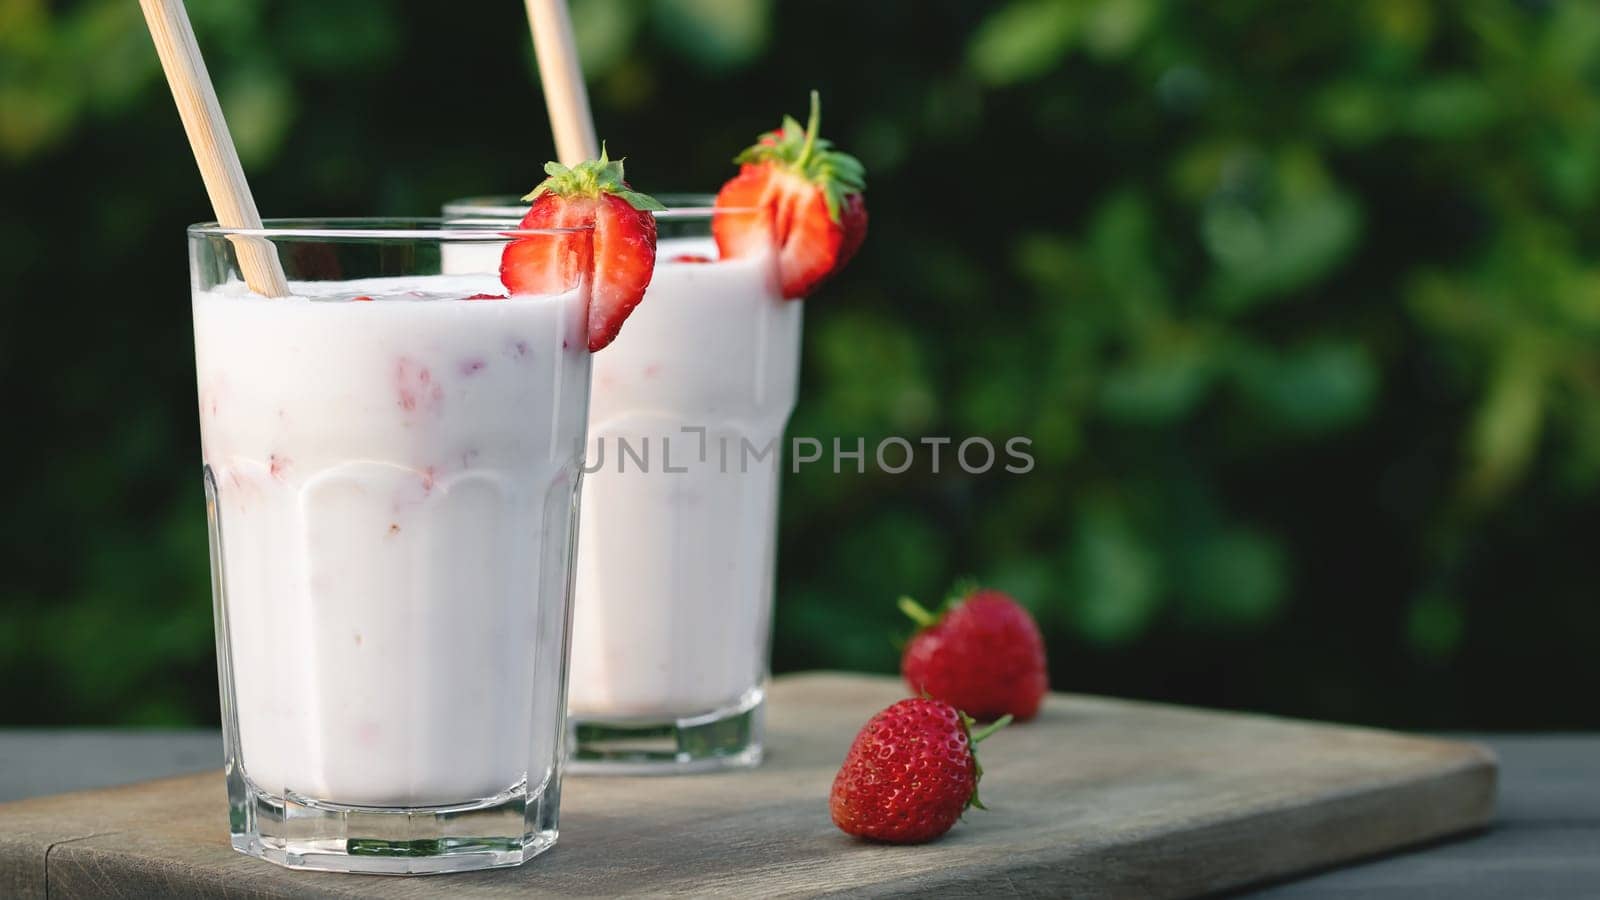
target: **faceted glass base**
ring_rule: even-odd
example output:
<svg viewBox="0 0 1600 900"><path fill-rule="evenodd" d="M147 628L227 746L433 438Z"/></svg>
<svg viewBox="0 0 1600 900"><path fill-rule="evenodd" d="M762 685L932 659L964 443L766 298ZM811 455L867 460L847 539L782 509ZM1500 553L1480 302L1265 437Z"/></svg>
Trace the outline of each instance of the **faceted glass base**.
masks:
<svg viewBox="0 0 1600 900"><path fill-rule="evenodd" d="M758 766L763 756L764 687L756 687L731 706L693 716L659 719L635 718L610 720L594 718L574 713L571 717L573 734L567 743L573 750L566 767L568 774L669 775Z"/></svg>
<svg viewBox="0 0 1600 900"><path fill-rule="evenodd" d="M289 868L364 874L414 875L459 872L519 865L556 844L556 792L544 789L555 780L551 779L530 795L523 783L501 794L478 802L449 806L406 808L351 806L304 798L289 791L283 798L267 794L230 766L228 776L232 846L239 851Z"/></svg>

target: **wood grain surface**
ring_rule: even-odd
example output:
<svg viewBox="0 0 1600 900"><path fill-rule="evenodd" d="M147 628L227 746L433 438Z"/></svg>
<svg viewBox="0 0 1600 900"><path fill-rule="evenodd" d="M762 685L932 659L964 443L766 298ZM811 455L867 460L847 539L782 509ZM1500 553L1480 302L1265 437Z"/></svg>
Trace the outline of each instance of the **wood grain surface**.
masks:
<svg viewBox="0 0 1600 900"><path fill-rule="evenodd" d="M649 895L874 896L924 893L1146 898L1192 896L1329 866L1484 826L1494 811L1496 764L1492 754L1475 745L1361 729L1073 695L1052 695L1038 720L1006 730L984 744L986 812L974 810L943 840L916 848L858 843L835 830L828 819L826 791L853 734L870 714L904 694L897 680L811 673L776 679L771 696L768 762L754 772L669 778L567 778L564 791L561 841L555 849L518 869L409 879L293 872L237 854L228 846L222 777L218 771L0 805L0 896L461 897Z"/></svg>

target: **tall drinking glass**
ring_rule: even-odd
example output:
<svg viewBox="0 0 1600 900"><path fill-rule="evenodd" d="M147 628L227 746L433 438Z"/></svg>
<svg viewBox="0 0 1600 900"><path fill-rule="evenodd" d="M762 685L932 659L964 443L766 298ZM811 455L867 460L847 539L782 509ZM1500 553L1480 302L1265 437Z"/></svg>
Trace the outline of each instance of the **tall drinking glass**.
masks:
<svg viewBox="0 0 1600 900"><path fill-rule="evenodd" d="M781 299L772 256L720 260L711 234L712 196L661 196L669 210L656 214L659 236L656 267L647 293L614 343L594 359L588 451L580 532L569 705L575 736L571 768L584 772L678 772L759 763L773 605L777 514L783 431L796 402L803 304ZM509 221L524 210L514 198L489 198L449 203L444 214L465 221Z"/></svg>
<svg viewBox="0 0 1600 900"><path fill-rule="evenodd" d="M554 844L563 761L567 642L581 461L590 379L584 284L564 294L488 299L503 292L494 267L443 272L440 261L451 248L482 248L496 257L509 232L419 220L272 221L252 232L202 224L189 228L194 332L232 841L237 850L294 868L411 875L519 864ZM293 296L271 299L250 293L241 277L236 247L250 241L270 244L283 264Z"/></svg>

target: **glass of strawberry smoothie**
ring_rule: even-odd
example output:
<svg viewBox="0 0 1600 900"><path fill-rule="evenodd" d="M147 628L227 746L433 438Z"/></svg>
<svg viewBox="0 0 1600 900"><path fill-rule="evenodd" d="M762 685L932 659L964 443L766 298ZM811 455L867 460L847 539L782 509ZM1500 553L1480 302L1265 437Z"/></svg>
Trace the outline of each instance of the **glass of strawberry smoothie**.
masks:
<svg viewBox="0 0 1600 900"><path fill-rule="evenodd" d="M204 484L207 501L232 844L244 853L296 868L399 874L458 871L519 864L555 843L564 749L569 614L582 454L590 390L586 278L546 293L508 293L498 277L498 255L510 237L587 243L589 228L532 233L421 220L274 221L252 232L199 224L188 231ZM250 292L240 275L240 243L270 244L286 272L291 296L270 299ZM446 247L484 250L496 264L440 266Z"/></svg>
<svg viewBox="0 0 1600 900"><path fill-rule="evenodd" d="M813 91L807 124L788 117L735 157L738 169L716 195L668 197L666 205L632 194L618 164L602 159L573 178L554 165L550 183L581 196L593 176L620 195L607 201L630 229L636 212L655 210L646 230L658 241L652 267L614 258L600 246L626 247L602 216L595 229L596 315L603 341L616 339L594 362L577 573L569 702L574 771L616 773L669 773L756 765L761 759L775 576L778 493L784 429L796 403L803 299L838 272L859 249L867 230L863 166L820 136L820 98ZM521 202L504 197L447 204L447 222L566 222L571 209L542 195L543 185ZM644 301L621 334L607 324L634 296L607 284L608 280L643 288ZM501 264L512 284L529 259L548 260L548 253L507 253ZM491 263L478 250L462 248L445 261L471 270Z"/></svg>
<svg viewBox="0 0 1600 900"><path fill-rule="evenodd" d="M661 195L667 209L655 213L659 239L653 276L642 302L613 344L594 358L578 558L569 700L571 771L583 773L668 773L756 765L761 757L775 574L778 499L784 429L796 403L803 304L782 298L771 253L722 260L712 235L713 195ZM447 221L516 222L527 208L514 197L485 197L446 204ZM448 264L472 268L489 262L467 256L481 251L465 247L453 250Z"/></svg>

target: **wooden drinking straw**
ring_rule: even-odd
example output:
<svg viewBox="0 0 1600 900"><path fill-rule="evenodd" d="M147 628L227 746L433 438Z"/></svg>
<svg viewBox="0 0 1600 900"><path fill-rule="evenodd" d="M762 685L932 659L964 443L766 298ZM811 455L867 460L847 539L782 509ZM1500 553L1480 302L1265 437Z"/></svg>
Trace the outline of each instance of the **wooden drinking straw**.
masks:
<svg viewBox="0 0 1600 900"><path fill-rule="evenodd" d="M201 54L182 0L139 0L218 223L227 228L261 229L262 223ZM289 295L286 278L272 243L262 238L234 238L233 242L246 283L252 291L272 298Z"/></svg>
<svg viewBox="0 0 1600 900"><path fill-rule="evenodd" d="M598 157L599 148L566 0L525 0L537 58L542 86L555 140L558 160L567 166Z"/></svg>

